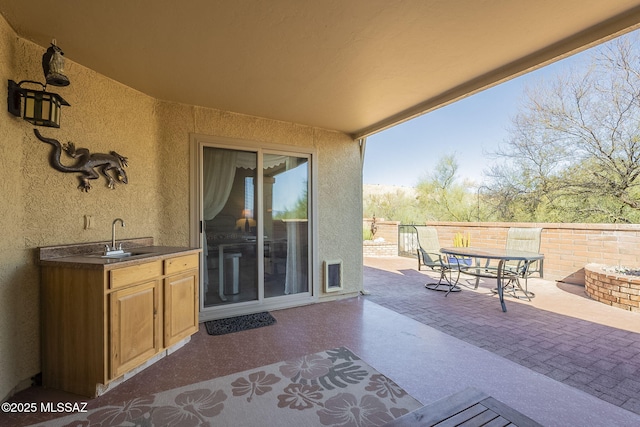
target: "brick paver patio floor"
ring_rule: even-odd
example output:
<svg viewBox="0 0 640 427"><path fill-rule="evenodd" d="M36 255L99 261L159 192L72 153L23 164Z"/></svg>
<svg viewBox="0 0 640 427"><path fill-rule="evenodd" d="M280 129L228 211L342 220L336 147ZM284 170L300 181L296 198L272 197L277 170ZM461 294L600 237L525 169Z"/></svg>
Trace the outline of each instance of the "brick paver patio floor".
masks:
<svg viewBox="0 0 640 427"><path fill-rule="evenodd" d="M425 289L423 285L438 276L423 271L418 272L416 259L392 257L388 258L364 258L364 286L368 299L438 330L491 352L635 413L640 413L640 313L632 313L592 301L577 293L561 291L554 281L529 280L529 289L537 294L535 303L521 302L505 296L508 312L502 313L498 299L490 292L496 281L481 283L478 290L463 288L462 292L449 294ZM450 363L474 363L474 360L455 360ZM579 288L576 284L564 286Z"/></svg>

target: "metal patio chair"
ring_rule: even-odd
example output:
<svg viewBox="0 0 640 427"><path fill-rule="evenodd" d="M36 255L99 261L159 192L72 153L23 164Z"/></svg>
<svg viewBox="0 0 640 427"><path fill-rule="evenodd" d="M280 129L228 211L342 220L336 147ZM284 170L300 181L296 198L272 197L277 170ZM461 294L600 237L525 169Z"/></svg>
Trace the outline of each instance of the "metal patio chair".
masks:
<svg viewBox="0 0 640 427"><path fill-rule="evenodd" d="M421 271L423 266L431 270L440 274L438 282L425 284L426 288L431 290L446 291L448 296L448 292L457 292L461 290L457 285L460 274L460 269L457 263L453 266L444 255L440 253L440 245L437 231L434 227L424 226L414 226L417 232L418 244L417 252L418 258L418 270ZM457 274L455 281L452 278L453 270L456 270Z"/></svg>
<svg viewBox="0 0 640 427"><path fill-rule="evenodd" d="M536 295L532 292L528 290L528 277L537 273L539 277L543 277L543 259L531 262L519 261L506 261L503 267L504 292L515 298L525 298L529 300ZM540 249L542 228L528 227L512 227L508 230L505 248L508 250L514 250L538 253ZM490 265L490 260L487 260L485 265L479 269L487 272L487 277L491 277L498 268L494 265ZM477 276L475 286L477 289L481 275ZM521 279L524 279L524 287L521 283ZM492 290L497 293L497 288Z"/></svg>
<svg viewBox="0 0 640 427"><path fill-rule="evenodd" d="M511 227L508 231L506 245L506 250L518 250L539 253L540 251L542 228L525 228ZM543 277L543 259L529 263L519 261L505 262L505 271L514 275L519 279L524 279L524 289L520 284L519 280L517 280L517 285L527 298L535 295L528 291L527 283L530 276L537 273L539 277Z"/></svg>

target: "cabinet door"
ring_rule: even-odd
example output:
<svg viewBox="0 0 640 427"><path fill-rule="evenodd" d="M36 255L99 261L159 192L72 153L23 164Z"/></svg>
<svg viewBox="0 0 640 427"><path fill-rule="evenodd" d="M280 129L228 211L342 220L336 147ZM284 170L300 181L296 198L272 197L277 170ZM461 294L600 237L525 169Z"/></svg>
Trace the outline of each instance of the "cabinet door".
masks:
<svg viewBox="0 0 640 427"><path fill-rule="evenodd" d="M160 351L161 340L160 333L160 320L158 315L159 299L159 280L152 280L138 285L113 292L110 296L110 346L111 354L110 377L115 378L136 367Z"/></svg>
<svg viewBox="0 0 640 427"><path fill-rule="evenodd" d="M167 347L194 333L198 330L198 310L199 306L198 301L198 270L193 270L177 275L165 278L164 291L164 346Z"/></svg>

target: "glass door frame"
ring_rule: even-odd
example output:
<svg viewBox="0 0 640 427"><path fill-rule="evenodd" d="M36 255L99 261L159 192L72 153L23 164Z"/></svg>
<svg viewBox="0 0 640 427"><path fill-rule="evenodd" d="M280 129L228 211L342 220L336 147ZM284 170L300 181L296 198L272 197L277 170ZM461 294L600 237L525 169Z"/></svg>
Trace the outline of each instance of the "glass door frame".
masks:
<svg viewBox="0 0 640 427"><path fill-rule="evenodd" d="M264 298L264 262L258 262L258 300L215 306L205 307L203 298L205 261L204 250L201 254L199 287L200 293L200 322L245 314L293 307L317 302L319 293L319 272L317 226L317 151L311 147L302 147L258 142L249 140L211 136L202 134L190 134L190 246L202 248L202 196L203 168L202 161L204 148L208 147L255 152L258 158L255 188L257 188L257 258L264 261L263 177L263 159L265 154L287 155L308 158L309 178L307 183L308 205L308 236L309 248L308 265L309 273L308 280L309 292Z"/></svg>

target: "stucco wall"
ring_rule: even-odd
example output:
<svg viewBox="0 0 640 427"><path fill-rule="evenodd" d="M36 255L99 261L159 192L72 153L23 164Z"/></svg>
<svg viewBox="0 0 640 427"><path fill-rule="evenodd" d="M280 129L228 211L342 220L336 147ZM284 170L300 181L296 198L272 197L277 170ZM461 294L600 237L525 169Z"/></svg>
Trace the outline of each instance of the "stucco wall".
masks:
<svg viewBox="0 0 640 427"><path fill-rule="evenodd" d="M355 293L362 288L361 209L361 168L358 145L345 134L243 115L159 101L111 80L67 59L65 72L71 81L71 86L49 89L65 98L72 106L63 108L60 129L38 128L43 135L65 142L70 141L93 152L116 151L128 158L129 183L109 190L103 177L95 181L88 194L77 190L77 175L61 173L50 167L48 160L51 147L36 139L30 124L5 112L0 115L0 160L4 173L0 185L0 224L3 234L0 244L0 400L40 371L39 336L39 276L34 249L40 246L108 240L111 234L111 222L118 217L125 219L126 227L117 229L118 237L152 236L159 245L189 245L189 132L269 142L317 147L318 152L319 260L340 258L344 260L345 293ZM43 80L40 62L44 49L16 36L0 15L0 75L4 92L0 99L6 99L6 80ZM95 226L90 231L83 228L85 215L92 215Z"/></svg>
<svg viewBox="0 0 640 427"><path fill-rule="evenodd" d="M35 138L32 125L3 111L0 115L0 162L3 166L4 176L0 185L2 233L0 251L0 399L10 393L12 389L39 371L39 273L35 258L35 248L40 246L108 240L111 234L111 223L116 216L125 219L126 227L118 229L118 237L162 236L159 215L161 204L156 195L160 190L159 157L155 150L157 127L154 111L155 100L67 60L66 72L73 84L64 88L48 88L66 99L72 107L63 107L60 129L39 127L44 136L57 139L63 143L70 141L94 153L114 150L128 158L129 185L117 185L115 190L109 189L103 176L92 182L93 187L87 194L77 189L78 181L77 174L57 172L48 164L52 147ZM15 36L4 20L0 19L1 60L0 64L3 92L1 99L6 100L6 79L43 81L41 64L42 48ZM94 229L84 230L84 215L93 216ZM63 162L69 165L75 162L63 156Z"/></svg>
<svg viewBox="0 0 640 427"><path fill-rule="evenodd" d="M37 272L28 267L30 260L30 254L25 248L25 242L23 226L25 206L23 202L24 189L22 175L25 135L20 126L14 125L3 107L0 116L0 162L3 172L0 182L0 229L3 233L0 242L0 398L31 373L37 372L38 366L37 346L39 335L37 307L32 301L37 301ZM16 38L4 20L0 16L0 83L4 89L0 98L4 101L6 97L6 83L9 78L15 79L12 71L19 69L15 59L21 47L16 42Z"/></svg>
<svg viewBox="0 0 640 427"><path fill-rule="evenodd" d="M314 139L318 149L319 165L318 171L319 225L319 260L321 265L326 260L342 259L343 263L344 290L338 293L331 294L329 298L337 298L341 294L358 292L362 290L362 232L361 228L362 214L362 179L359 147L356 143L347 141L347 137L338 133L325 134L317 130ZM323 279L320 274L320 282L322 287Z"/></svg>
<svg viewBox="0 0 640 427"><path fill-rule="evenodd" d="M318 194L318 257L320 270L319 283L323 284L322 263L326 260L343 259L344 288L341 292L325 295L321 285L320 297L330 298L359 292L362 287L362 252L360 224L362 215L362 184L359 145L343 133L228 112L159 101L155 109L161 125L159 140L163 175L167 175L172 182L160 195L163 202L161 222L164 226L162 230L163 244L184 244L188 242L189 222L176 222L174 218L189 218L189 133L213 135L225 138L235 138L265 143L282 144L303 147L312 147L317 150L318 166L317 190Z"/></svg>

